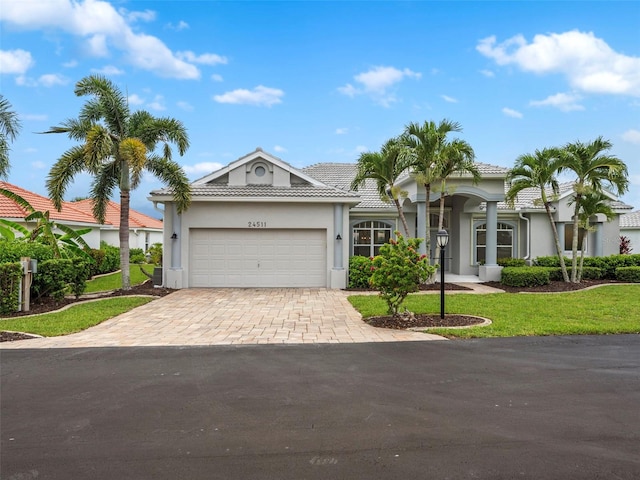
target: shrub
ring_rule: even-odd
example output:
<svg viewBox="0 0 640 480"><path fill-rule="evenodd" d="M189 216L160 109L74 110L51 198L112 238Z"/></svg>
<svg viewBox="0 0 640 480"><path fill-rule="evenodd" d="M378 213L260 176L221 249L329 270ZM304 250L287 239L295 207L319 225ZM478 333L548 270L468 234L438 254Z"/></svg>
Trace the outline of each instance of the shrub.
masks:
<svg viewBox="0 0 640 480"><path fill-rule="evenodd" d="M348 288L370 288L370 280L374 270L372 258L363 256L354 256L349 259L349 277Z"/></svg>
<svg viewBox="0 0 640 480"><path fill-rule="evenodd" d="M508 258L498 258L496 263L500 266L505 267L522 267L526 266L526 262L524 259L507 257Z"/></svg>
<svg viewBox="0 0 640 480"><path fill-rule="evenodd" d="M143 249L139 248L132 248L129 253L129 257L131 265L132 264L140 264L145 263L145 255Z"/></svg>
<svg viewBox="0 0 640 480"><path fill-rule="evenodd" d="M10 262L8 263L0 263L0 314L6 314L17 311L19 306L19 296L20 280L22 276L22 265L18 262Z"/></svg>
<svg viewBox="0 0 640 480"><path fill-rule="evenodd" d="M604 273L603 269L597 267L587 266L583 266L581 279L588 279L595 280L604 278Z"/></svg>
<svg viewBox="0 0 640 480"><path fill-rule="evenodd" d="M33 276L32 290L36 298L41 298L49 296L57 300L64 299L66 286L74 281L74 271L78 262L70 259L52 259L39 263L38 268L38 273Z"/></svg>
<svg viewBox="0 0 640 480"><path fill-rule="evenodd" d="M615 273L616 279L623 282L636 283L640 283L640 266L631 266L629 267L621 267L617 268Z"/></svg>
<svg viewBox="0 0 640 480"><path fill-rule="evenodd" d="M90 277L100 274L104 260L105 256L105 251L97 249L91 249L90 254L94 261L90 264Z"/></svg>
<svg viewBox="0 0 640 480"><path fill-rule="evenodd" d="M86 283L90 275L91 270L90 267L91 263L86 261L77 261L74 263L74 267L72 271L72 275L70 279L69 285L73 294L78 298L85 291L86 287Z"/></svg>
<svg viewBox="0 0 640 480"><path fill-rule="evenodd" d="M633 250L631 246L631 240L629 237L625 236L620 236L619 253L622 254L630 254Z"/></svg>
<svg viewBox="0 0 640 480"><path fill-rule="evenodd" d="M10 241L5 239L0 239L0 263L19 262L21 257L27 257L41 261L52 259L54 254L52 248L47 245L35 242L29 242L23 238Z"/></svg>
<svg viewBox="0 0 640 480"><path fill-rule="evenodd" d="M100 249L104 252L104 257L98 270L98 274L102 274L114 272L120 269L120 251L118 247L113 246L109 245L102 241Z"/></svg>
<svg viewBox="0 0 640 480"><path fill-rule="evenodd" d="M541 256L543 257L538 257L533 261L534 266L547 267L560 267L560 262L558 256ZM570 266L571 264L571 259L567 257L564 257L565 265Z"/></svg>
<svg viewBox="0 0 640 480"><path fill-rule="evenodd" d="M398 309L408 294L417 291L420 285L435 272L436 268L428 263L427 255L420 255L417 250L422 240L413 238L405 239L400 233L396 231L397 240L392 239L380 248L380 254L373 259L374 270L371 279L372 286L378 290L380 295L387 304L389 313L394 315L398 313Z"/></svg>
<svg viewBox="0 0 640 480"><path fill-rule="evenodd" d="M163 259L163 247L161 243L155 243L149 247L147 253L149 253L151 257L149 262L154 265L162 265Z"/></svg>
<svg viewBox="0 0 640 480"><path fill-rule="evenodd" d="M562 268L560 267L538 267L541 268L546 268L549 273L550 282L551 281L564 281L564 278L562 274Z"/></svg>
<svg viewBox="0 0 640 480"><path fill-rule="evenodd" d="M547 267L537 267L506 267L502 269L501 276L501 283L508 286L521 287L528 287L532 286L545 285L550 283L550 269Z"/></svg>

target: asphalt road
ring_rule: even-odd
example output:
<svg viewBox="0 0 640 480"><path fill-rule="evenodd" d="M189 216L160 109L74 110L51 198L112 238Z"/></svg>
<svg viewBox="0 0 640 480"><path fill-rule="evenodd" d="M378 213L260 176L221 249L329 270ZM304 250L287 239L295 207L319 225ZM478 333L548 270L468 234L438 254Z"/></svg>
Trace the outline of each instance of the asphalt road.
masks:
<svg viewBox="0 0 640 480"><path fill-rule="evenodd" d="M1 351L0 475L3 480L60 479L296 479L640 479L640 335L619 336L522 338L466 341L335 345L23 350Z"/></svg>

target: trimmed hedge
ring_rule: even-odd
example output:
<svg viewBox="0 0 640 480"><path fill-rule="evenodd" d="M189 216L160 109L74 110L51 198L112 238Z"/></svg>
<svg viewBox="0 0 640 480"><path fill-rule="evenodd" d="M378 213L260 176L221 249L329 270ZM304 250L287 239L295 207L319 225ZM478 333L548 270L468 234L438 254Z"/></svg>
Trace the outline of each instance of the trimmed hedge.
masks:
<svg viewBox="0 0 640 480"><path fill-rule="evenodd" d="M52 259L54 255L53 250L50 246L36 242L29 242L24 239L18 239L11 241L0 239L0 263L19 262L21 257L28 257L32 259L36 259L40 262L47 260Z"/></svg>
<svg viewBox="0 0 640 480"><path fill-rule="evenodd" d="M616 279L616 269L620 267L640 267L640 254L635 254L631 255L612 255L605 257L585 257L582 278L587 279L598 279L602 278L609 279ZM547 256L545 257L537 257L534 261L534 265L544 267L555 267L559 268L559 260L557 256ZM571 266L571 259L565 256L565 264L570 274ZM599 269L600 273L596 270L591 270L592 268ZM556 280L552 274L552 280ZM563 280L561 276L557 280Z"/></svg>
<svg viewBox="0 0 640 480"><path fill-rule="evenodd" d="M528 287L532 286L545 285L550 283L550 269L546 267L525 267L506 267L501 270L501 283L508 286L521 287Z"/></svg>
<svg viewBox="0 0 640 480"><path fill-rule="evenodd" d="M526 262L524 259L507 257L508 258L498 258L496 263L500 266L505 267L522 267L526 266Z"/></svg>
<svg viewBox="0 0 640 480"><path fill-rule="evenodd" d="M615 270L616 279L623 282L636 283L640 283L640 267L636 266L631 266L629 267L619 267Z"/></svg>
<svg viewBox="0 0 640 480"><path fill-rule="evenodd" d="M0 314L7 314L17 311L19 306L19 296L20 280L22 276L22 265L18 262L0 263Z"/></svg>
<svg viewBox="0 0 640 480"><path fill-rule="evenodd" d="M374 270L372 258L363 256L352 256L349 260L349 277L348 288L370 288L370 280Z"/></svg>

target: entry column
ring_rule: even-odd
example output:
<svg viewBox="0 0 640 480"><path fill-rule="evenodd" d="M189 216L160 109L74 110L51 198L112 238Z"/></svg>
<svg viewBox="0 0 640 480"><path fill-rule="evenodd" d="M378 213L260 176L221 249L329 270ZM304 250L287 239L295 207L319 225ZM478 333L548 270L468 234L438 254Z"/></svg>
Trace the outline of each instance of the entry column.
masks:
<svg viewBox="0 0 640 480"><path fill-rule="evenodd" d="M497 263L497 201L486 201L486 250L485 265L480 266L479 271L479 276L481 281L499 281L501 276L501 268Z"/></svg>

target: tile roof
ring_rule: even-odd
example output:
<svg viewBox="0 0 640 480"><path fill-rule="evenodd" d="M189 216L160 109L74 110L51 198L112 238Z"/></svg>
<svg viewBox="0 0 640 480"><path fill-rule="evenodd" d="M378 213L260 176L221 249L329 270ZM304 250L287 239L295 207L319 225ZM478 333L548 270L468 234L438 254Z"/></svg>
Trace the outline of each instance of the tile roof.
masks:
<svg viewBox="0 0 640 480"><path fill-rule="evenodd" d="M251 197L300 198L333 198L337 197L350 198L358 198L357 194L329 186L322 187L311 185L291 185L291 187L280 187L269 185L230 186L225 184L208 183L204 184L192 185L192 197L210 196L223 197ZM162 189L153 191L151 195L170 195L172 192L170 188Z"/></svg>
<svg viewBox="0 0 640 480"><path fill-rule="evenodd" d="M129 213L129 228L139 228L162 229L164 225L162 221L144 214L130 208ZM105 224L112 225L117 229L120 224L120 204L110 200L107 205L105 216ZM86 199L81 201L71 202L66 203L94 217L93 216L92 209L93 203L92 199Z"/></svg>
<svg viewBox="0 0 640 480"><path fill-rule="evenodd" d="M11 191L26 200L37 211L49 211L49 218L56 221L71 222L87 224L95 224L97 223L93 216L75 207L68 202L63 202L61 211L57 210L50 199L4 181L0 181L0 188ZM3 195L0 195L0 218L22 219L30 213L13 201Z"/></svg>
<svg viewBox="0 0 640 480"><path fill-rule="evenodd" d="M620 227L623 228L636 229L640 229L640 210L628 213L620 216Z"/></svg>

